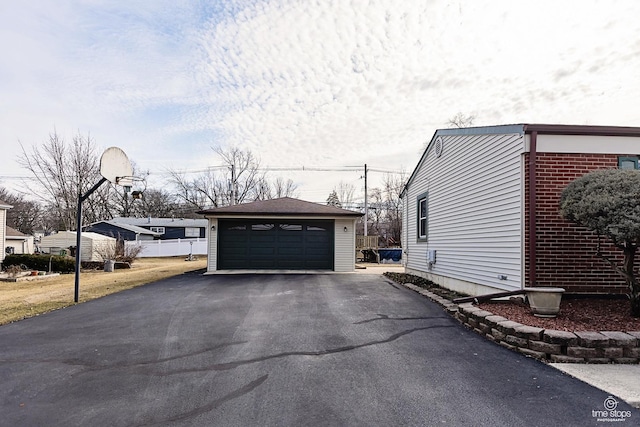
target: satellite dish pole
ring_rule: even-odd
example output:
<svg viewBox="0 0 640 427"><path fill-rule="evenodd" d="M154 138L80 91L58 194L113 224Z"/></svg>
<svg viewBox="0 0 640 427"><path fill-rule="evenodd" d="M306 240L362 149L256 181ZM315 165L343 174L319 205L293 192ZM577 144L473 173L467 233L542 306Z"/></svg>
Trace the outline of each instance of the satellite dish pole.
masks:
<svg viewBox="0 0 640 427"><path fill-rule="evenodd" d="M126 154L119 147L109 147L102 155L100 161L100 171L102 178L89 190L84 194L79 193L78 197L77 216L75 267L75 276L74 299L75 304L79 302L79 293L81 254L82 213L82 203L106 181L119 185L130 188L133 181L137 179L133 175L133 171L132 166Z"/></svg>

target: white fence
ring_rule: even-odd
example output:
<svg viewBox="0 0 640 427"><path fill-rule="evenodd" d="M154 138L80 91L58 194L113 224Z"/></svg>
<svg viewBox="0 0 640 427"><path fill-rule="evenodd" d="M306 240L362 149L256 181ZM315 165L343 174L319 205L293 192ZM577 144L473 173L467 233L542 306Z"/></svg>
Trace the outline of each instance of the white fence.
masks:
<svg viewBox="0 0 640 427"><path fill-rule="evenodd" d="M194 238L192 239L151 240L147 241L128 241L124 243L128 246L135 246L140 245L143 249L138 257L157 257L188 256L189 254L198 255L207 255L207 238Z"/></svg>

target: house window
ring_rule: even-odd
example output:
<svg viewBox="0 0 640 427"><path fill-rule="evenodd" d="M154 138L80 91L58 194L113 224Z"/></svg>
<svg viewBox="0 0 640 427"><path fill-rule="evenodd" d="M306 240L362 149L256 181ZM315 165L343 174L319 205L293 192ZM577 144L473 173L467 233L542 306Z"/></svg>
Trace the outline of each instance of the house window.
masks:
<svg viewBox="0 0 640 427"><path fill-rule="evenodd" d="M629 156L627 157L619 157L618 160L618 168L621 169L635 170L639 169L639 160L637 156Z"/></svg>
<svg viewBox="0 0 640 427"><path fill-rule="evenodd" d="M196 238L200 236L200 229L196 227L185 227L185 237L187 238L191 237L192 238Z"/></svg>
<svg viewBox="0 0 640 427"><path fill-rule="evenodd" d="M150 227L150 229L153 233L154 232L162 234L165 234L165 227Z"/></svg>
<svg viewBox="0 0 640 427"><path fill-rule="evenodd" d="M425 193L417 197L417 239L420 241L426 241L428 237L428 193Z"/></svg>

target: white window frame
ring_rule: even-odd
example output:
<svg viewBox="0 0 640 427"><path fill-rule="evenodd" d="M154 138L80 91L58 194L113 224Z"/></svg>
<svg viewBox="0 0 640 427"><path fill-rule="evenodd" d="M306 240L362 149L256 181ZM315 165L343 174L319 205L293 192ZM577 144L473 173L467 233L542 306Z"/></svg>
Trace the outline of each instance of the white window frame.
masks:
<svg viewBox="0 0 640 427"><path fill-rule="evenodd" d="M417 196L417 241L427 241L428 239L428 192Z"/></svg>
<svg viewBox="0 0 640 427"><path fill-rule="evenodd" d="M151 228L150 226L150 231L162 234L165 234L165 227L156 227L152 226Z"/></svg>

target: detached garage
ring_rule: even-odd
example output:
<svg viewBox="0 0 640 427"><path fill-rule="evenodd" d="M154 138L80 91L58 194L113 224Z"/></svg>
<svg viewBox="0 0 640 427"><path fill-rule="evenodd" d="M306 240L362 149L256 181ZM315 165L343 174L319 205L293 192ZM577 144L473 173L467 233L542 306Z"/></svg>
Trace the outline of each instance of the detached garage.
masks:
<svg viewBox="0 0 640 427"><path fill-rule="evenodd" d="M208 273L233 270L321 270L341 272L347 272L355 270L355 223L362 213L290 198L276 199L211 209L198 212L207 218L209 231L208 244Z"/></svg>

